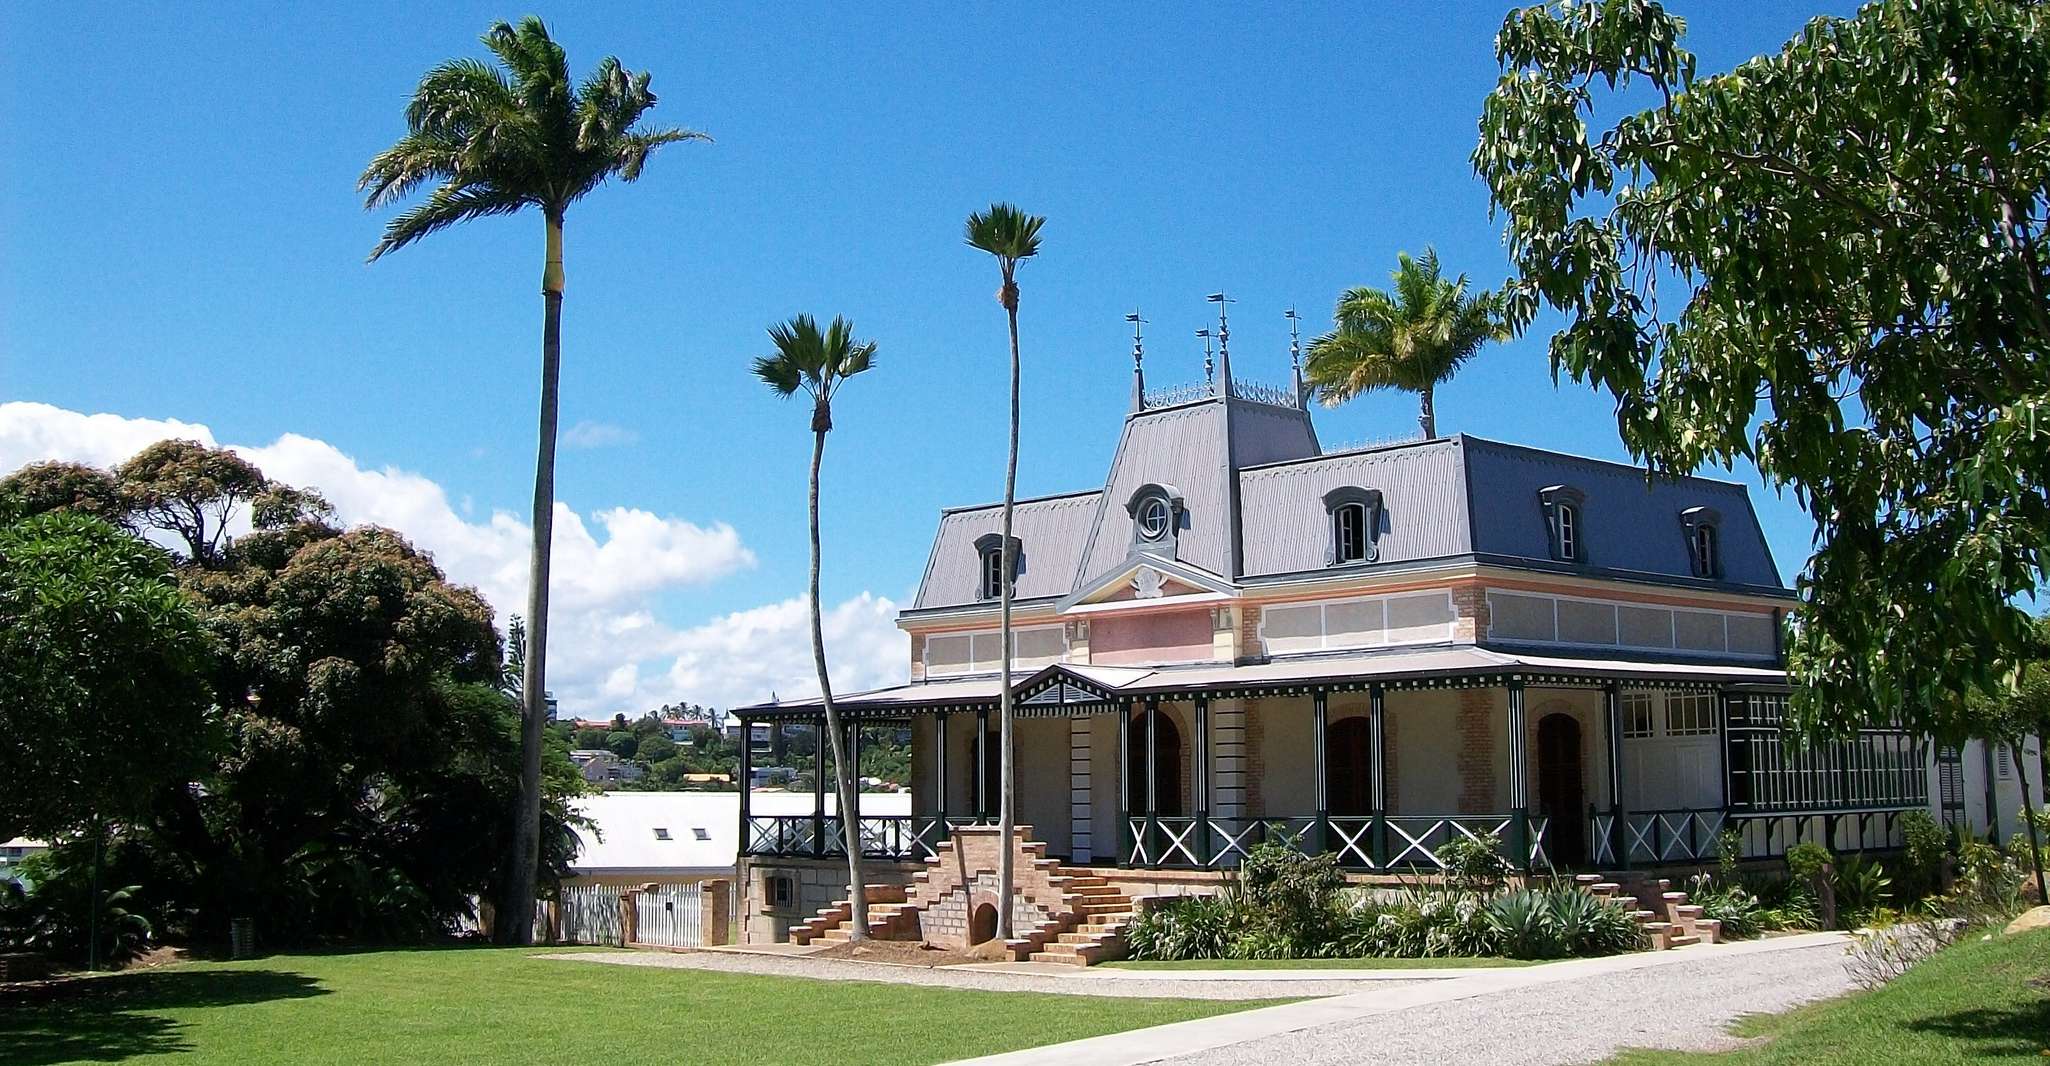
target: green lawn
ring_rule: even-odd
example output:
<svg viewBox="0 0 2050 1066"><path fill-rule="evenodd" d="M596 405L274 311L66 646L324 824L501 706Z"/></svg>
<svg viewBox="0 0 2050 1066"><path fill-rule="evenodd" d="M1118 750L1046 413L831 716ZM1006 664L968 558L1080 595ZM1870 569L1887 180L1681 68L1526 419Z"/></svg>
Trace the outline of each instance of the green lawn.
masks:
<svg viewBox="0 0 2050 1066"><path fill-rule="evenodd" d="M1115 968L1172 970L1349 969L1426 969L1492 967L1520 967L1538 964L1533 961L1492 958L1317 958L1313 959L1238 959L1151 961L1124 960L1103 964Z"/></svg>
<svg viewBox="0 0 2050 1066"><path fill-rule="evenodd" d="M1620 1066L1761 1066L1798 1063L1804 1066L1941 1066L1960 1063L2050 1063L2050 929L2021 935L1965 940L1919 965L1887 987L1807 1006L1785 1014L1746 1019L1737 1026L1737 1035L1764 1039L1762 1044L1725 1054L1634 1051L1612 1060Z"/></svg>
<svg viewBox="0 0 2050 1066"><path fill-rule="evenodd" d="M246 962L185 964L94 979L67 995L28 1003L0 994L0 1065L29 1066L76 1062L135 1062L175 1064L378 1064L587 1063L875 1063L938 1062L1212 1015L1264 1004L1003 993L541 960L515 949L457 949L281 956Z"/></svg>

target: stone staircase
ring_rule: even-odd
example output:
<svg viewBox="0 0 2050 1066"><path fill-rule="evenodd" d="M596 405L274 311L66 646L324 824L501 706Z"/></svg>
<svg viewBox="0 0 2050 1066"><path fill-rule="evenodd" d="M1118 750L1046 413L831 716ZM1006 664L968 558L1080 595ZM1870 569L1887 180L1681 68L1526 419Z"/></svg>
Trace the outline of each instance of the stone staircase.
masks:
<svg viewBox="0 0 2050 1066"><path fill-rule="evenodd" d="M1045 856L1045 843L1025 840L1031 827L1021 826L1014 863L1014 934L1001 948L1003 956L1015 961L1038 961L1083 966L1124 956L1124 933L1135 913L1136 902L1101 876L1076 872ZM869 909L868 936L880 940L916 940L956 949L973 948L970 916L978 907L993 904L995 875L994 830L982 826L957 829L940 853L927 859L926 868L914 874L910 885L865 885ZM840 899L789 931L789 940L797 944L837 944L850 940L851 902Z"/></svg>
<svg viewBox="0 0 2050 1066"><path fill-rule="evenodd" d="M1126 952L1124 933L1135 915L1136 902L1100 876L1061 874L1061 879L1069 895L1074 917L1049 940L1044 940L1022 956L1030 961L1086 966L1096 962L1122 958ZM1015 951L1022 942L1013 940L1008 945Z"/></svg>
<svg viewBox="0 0 2050 1066"><path fill-rule="evenodd" d="M845 943L851 938L846 924L852 915L851 899L835 900L802 924L789 929L789 941L794 944L825 943ZM871 884L863 887L868 906L870 936L879 939L898 939L890 934L903 924L903 912L908 893L903 885Z"/></svg>
<svg viewBox="0 0 2050 1066"><path fill-rule="evenodd" d="M1663 950L1700 944L1715 944L1720 939L1720 921L1703 917L1703 907L1689 904L1686 892L1672 891L1670 880L1649 878L1633 871L1596 875L1577 875L1576 881L1582 889L1603 900L1623 905L1645 932L1653 950Z"/></svg>

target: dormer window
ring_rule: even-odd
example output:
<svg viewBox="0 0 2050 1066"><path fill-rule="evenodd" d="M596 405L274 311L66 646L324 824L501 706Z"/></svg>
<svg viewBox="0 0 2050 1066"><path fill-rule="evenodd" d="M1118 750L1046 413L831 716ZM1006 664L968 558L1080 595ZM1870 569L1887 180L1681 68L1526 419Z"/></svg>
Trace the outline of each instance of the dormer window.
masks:
<svg viewBox="0 0 2050 1066"><path fill-rule="evenodd" d="M1586 563L1584 511L1585 495L1578 489L1565 485L1552 485L1538 491L1545 522L1551 557L1556 561Z"/></svg>
<svg viewBox="0 0 2050 1066"><path fill-rule="evenodd" d="M1003 539L999 533L989 533L977 539L975 545L979 555L978 582L978 596L983 599L998 599L1002 595L1005 572L1002 548ZM1021 542L1015 537L1010 540L1011 548L1010 578L1014 584L1022 555Z"/></svg>
<svg viewBox="0 0 2050 1066"><path fill-rule="evenodd" d="M1354 502L1342 504L1333 511L1334 533L1334 562L1341 564L1364 561L1368 558L1367 510L1364 504Z"/></svg>
<svg viewBox="0 0 2050 1066"><path fill-rule="evenodd" d="M1138 532L1141 539L1152 542L1156 542L1165 538L1170 531L1171 511L1168 501L1161 497L1155 496L1142 501L1137 514Z"/></svg>
<svg viewBox="0 0 2050 1066"><path fill-rule="evenodd" d="M1132 542L1134 547L1154 553L1172 556L1174 545L1182 525L1184 513L1182 496L1172 485L1148 484L1137 489L1127 501L1126 508L1132 520Z"/></svg>
<svg viewBox="0 0 2050 1066"><path fill-rule="evenodd" d="M1682 512L1680 517L1685 535L1692 576L1703 578L1719 578L1722 574L1720 557L1719 514L1709 507L1695 507Z"/></svg>
<svg viewBox="0 0 2050 1066"><path fill-rule="evenodd" d="M1353 565L1374 562L1378 556L1377 537L1381 511L1381 494L1376 490L1353 487L1342 487L1325 494L1324 501L1330 521L1330 544L1327 550L1327 563L1334 566Z"/></svg>
<svg viewBox="0 0 2050 1066"><path fill-rule="evenodd" d="M1694 572L1697 577L1715 577L1717 572L1717 529L1713 524L1703 523L1696 526L1692 534L1691 547Z"/></svg>

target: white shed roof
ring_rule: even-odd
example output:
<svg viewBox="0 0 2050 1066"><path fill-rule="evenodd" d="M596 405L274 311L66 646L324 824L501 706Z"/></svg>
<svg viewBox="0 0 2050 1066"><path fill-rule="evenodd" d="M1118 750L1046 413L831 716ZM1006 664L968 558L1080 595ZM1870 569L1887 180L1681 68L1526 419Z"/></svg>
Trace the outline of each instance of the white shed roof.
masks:
<svg viewBox="0 0 2050 1066"><path fill-rule="evenodd" d="M575 873L585 875L615 875L630 874L708 876L731 873L738 857L738 792L631 792L617 791L581 797L573 802L576 811L595 823L593 828L576 828L580 850L571 867ZM813 796L809 793L756 791L749 800L753 814L809 814L813 809ZM909 815L910 793L864 793L860 806L864 814ZM830 788L826 800L827 811L837 808Z"/></svg>

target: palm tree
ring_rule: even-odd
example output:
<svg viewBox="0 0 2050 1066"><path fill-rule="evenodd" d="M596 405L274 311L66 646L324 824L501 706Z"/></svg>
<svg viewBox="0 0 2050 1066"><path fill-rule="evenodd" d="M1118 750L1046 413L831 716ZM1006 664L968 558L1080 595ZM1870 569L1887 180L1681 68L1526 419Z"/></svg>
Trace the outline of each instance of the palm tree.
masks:
<svg viewBox="0 0 2050 1066"><path fill-rule="evenodd" d="M497 22L481 38L499 65L472 59L449 60L424 75L406 111L408 134L369 163L358 182L367 210L388 206L435 182L424 200L391 219L369 257L370 262L461 221L537 208L544 219L546 246L541 286L544 304L539 425L522 696L522 773L514 840L500 927L511 943L529 943L539 843L541 749L545 719L545 669L563 287L562 234L566 208L615 175L628 183L638 179L650 154L664 145L708 138L690 130L636 126L656 102L647 73L632 74L609 56L580 85L571 81L564 52L538 18L528 17L517 27Z"/></svg>
<svg viewBox="0 0 2050 1066"><path fill-rule="evenodd" d="M1011 671L1013 651L1012 602L1016 559L1012 534L1019 437L1019 391L1018 288L1014 277L1018 263L1037 254L1044 217L1027 215L1010 203L994 203L987 211L972 213L965 222L966 243L995 257L1000 267L1001 285L996 297L1007 313L1010 344L1009 444L1002 509L999 588L1001 639L1000 749L1001 753L999 827L1003 842L999 860L999 892L996 940L1011 940L1014 877L1013 844L1016 817L1015 810Z"/></svg>
<svg viewBox="0 0 2050 1066"><path fill-rule="evenodd" d="M850 939L858 941L866 938L867 916L857 818L857 767L850 766L831 687L822 632L820 577L821 540L819 515L820 475L826 435L832 428L831 400L846 380L874 366L875 343L854 341L851 323L837 316L822 334L813 316L801 314L768 330L777 354L756 358L752 369L777 395L788 398L802 389L813 398L811 428L814 436L809 485L809 527L811 551L809 585L811 636L814 661L835 770L839 812L849 873Z"/></svg>
<svg viewBox="0 0 2050 1066"><path fill-rule="evenodd" d="M1468 278L1443 279L1435 251L1428 248L1419 260L1399 252L1393 293L1365 287L1348 290L1339 299L1334 317L1335 329L1312 340L1306 370L1310 385L1326 405L1335 406L1374 389L1395 388L1420 394L1420 426L1425 439L1436 438L1434 395L1436 386L1450 379L1486 342L1508 339L1493 292L1467 294Z"/></svg>

